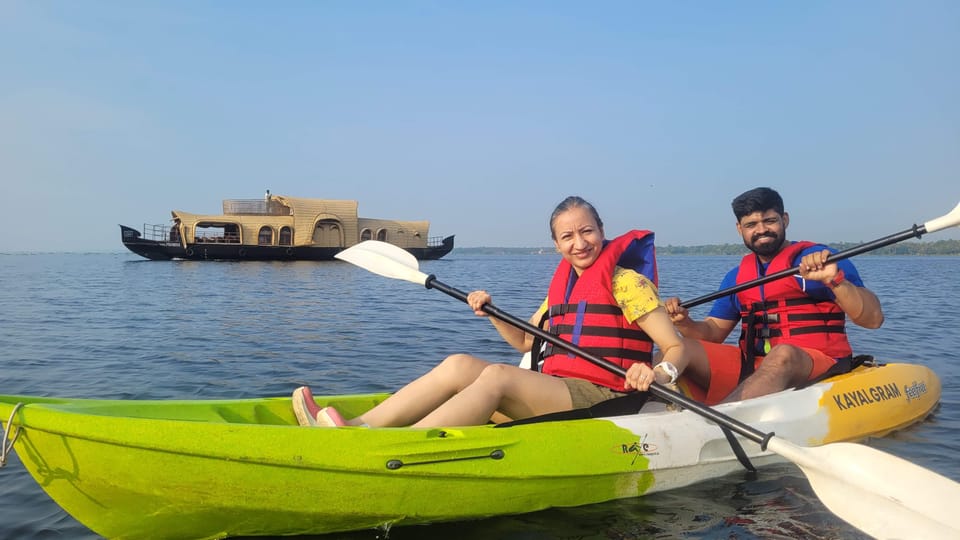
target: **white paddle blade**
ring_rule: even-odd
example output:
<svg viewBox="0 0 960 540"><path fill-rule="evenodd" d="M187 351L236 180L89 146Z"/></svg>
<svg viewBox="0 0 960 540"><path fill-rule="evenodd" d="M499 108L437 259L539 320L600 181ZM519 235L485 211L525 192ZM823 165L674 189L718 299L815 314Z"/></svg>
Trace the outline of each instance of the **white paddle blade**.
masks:
<svg viewBox="0 0 960 540"><path fill-rule="evenodd" d="M801 447L783 439L775 437L769 441L768 449L792 461L802 469L809 481L813 490L828 509L855 527L876 538L923 539L960 539L960 514L957 510L957 502L960 498L960 484L908 461L861 444L849 443L833 443L818 447Z"/></svg>
<svg viewBox="0 0 960 540"><path fill-rule="evenodd" d="M418 271L418 261L411 253L395 245L379 241L370 240L359 243L336 254L335 257L382 276L409 281L417 284L425 285L428 275Z"/></svg>
<svg viewBox="0 0 960 540"><path fill-rule="evenodd" d="M959 203L952 211L945 215L926 222L924 226L927 233L931 233L940 230L960 225L960 203Z"/></svg>

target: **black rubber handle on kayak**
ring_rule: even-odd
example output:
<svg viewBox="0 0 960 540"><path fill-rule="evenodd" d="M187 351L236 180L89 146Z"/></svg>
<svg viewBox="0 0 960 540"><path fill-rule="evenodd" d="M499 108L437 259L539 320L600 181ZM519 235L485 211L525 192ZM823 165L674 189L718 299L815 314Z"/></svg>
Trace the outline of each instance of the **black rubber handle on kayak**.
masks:
<svg viewBox="0 0 960 540"><path fill-rule="evenodd" d="M676 392L654 382L649 389L652 394L677 404L732 430L759 444L762 450L766 450L767 443L775 433L765 433ZM626 377L626 370L610 361L596 356L567 341L513 316L488 303L482 306L482 311L541 339L575 354L588 361L621 377ZM426 279L424 284L427 289L433 288L467 303L467 293L438 281L432 273Z"/></svg>

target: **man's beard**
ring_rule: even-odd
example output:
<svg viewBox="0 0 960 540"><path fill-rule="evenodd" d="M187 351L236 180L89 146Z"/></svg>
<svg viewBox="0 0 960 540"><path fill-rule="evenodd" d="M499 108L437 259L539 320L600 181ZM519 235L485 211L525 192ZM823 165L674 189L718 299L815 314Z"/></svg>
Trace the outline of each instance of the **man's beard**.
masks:
<svg viewBox="0 0 960 540"><path fill-rule="evenodd" d="M750 243L745 243L746 247L759 256L764 257L770 257L774 255L779 251L785 240L785 236L781 236L774 233L766 233L752 238ZM776 241L757 246L757 241L765 237L774 238Z"/></svg>

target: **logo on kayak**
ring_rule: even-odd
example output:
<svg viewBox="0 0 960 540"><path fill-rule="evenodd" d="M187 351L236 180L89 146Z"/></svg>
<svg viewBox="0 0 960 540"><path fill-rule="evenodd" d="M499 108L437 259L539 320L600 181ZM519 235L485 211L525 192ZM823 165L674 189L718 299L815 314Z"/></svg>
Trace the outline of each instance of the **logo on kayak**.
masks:
<svg viewBox="0 0 960 540"><path fill-rule="evenodd" d="M904 386L904 393L906 394L908 403L912 400L921 398L925 394L927 393L927 388L924 381L919 382L914 381L911 386Z"/></svg>
<svg viewBox="0 0 960 540"><path fill-rule="evenodd" d="M657 445L649 442L647 442L647 435L645 434L640 440L627 444L621 444L619 448L620 453L634 456L631 465L635 463L637 458L644 456L659 455L659 453Z"/></svg>
<svg viewBox="0 0 960 540"><path fill-rule="evenodd" d="M844 392L838 395L833 396L835 403L839 410L845 410L871 404L894 399L900 398L904 395L896 384L890 383L891 384L879 385L867 388L863 388L849 392ZM905 387L905 390L909 391L909 387Z"/></svg>

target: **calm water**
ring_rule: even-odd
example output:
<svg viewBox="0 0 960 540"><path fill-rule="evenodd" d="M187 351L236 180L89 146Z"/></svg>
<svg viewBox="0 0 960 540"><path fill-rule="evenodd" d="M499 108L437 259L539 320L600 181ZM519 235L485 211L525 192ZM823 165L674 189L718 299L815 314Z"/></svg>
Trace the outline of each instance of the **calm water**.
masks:
<svg viewBox="0 0 960 540"><path fill-rule="evenodd" d="M0 255L0 393L95 398L238 398L289 394L297 385L310 384L316 393L335 394L393 390L453 352L472 352L493 360L515 363L518 355L501 341L489 322L474 317L466 306L440 292L377 276L345 263L153 262L119 254ZM643 498L480 521L392 529L389 538L528 539L740 538L847 538L861 536L823 508L798 468L784 464L766 468L753 480L741 474ZM927 422L870 444L960 481L960 309L960 258L860 257L855 260L870 287L880 295L888 319L880 331L852 330L855 349L883 360L926 363L940 375L944 389L941 407ZM556 256L489 256L453 254L448 259L421 263L421 269L460 289L487 288L500 308L525 319L541 303ZM0 474L0 538L98 538L57 507L32 480L14 455ZM662 294L691 299L713 291L734 257L660 257ZM385 537L381 530L323 537L357 540ZM708 306L694 310L701 317Z"/></svg>

